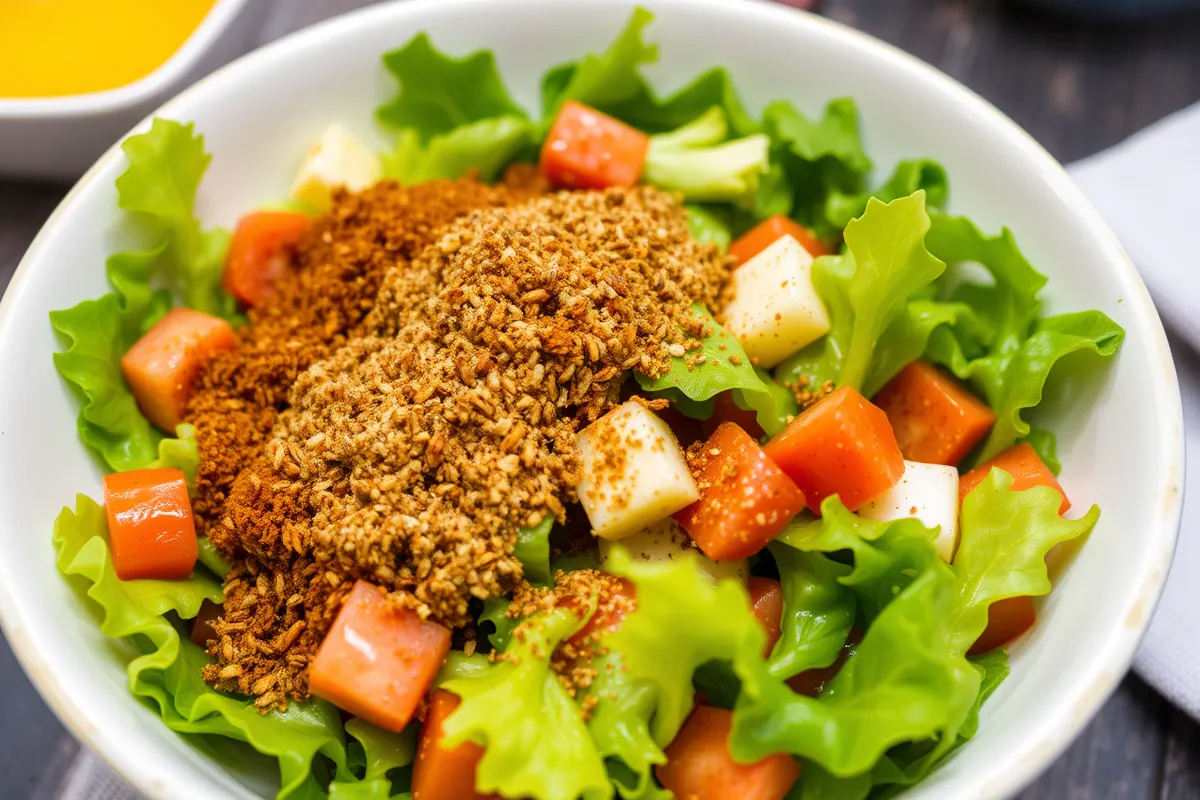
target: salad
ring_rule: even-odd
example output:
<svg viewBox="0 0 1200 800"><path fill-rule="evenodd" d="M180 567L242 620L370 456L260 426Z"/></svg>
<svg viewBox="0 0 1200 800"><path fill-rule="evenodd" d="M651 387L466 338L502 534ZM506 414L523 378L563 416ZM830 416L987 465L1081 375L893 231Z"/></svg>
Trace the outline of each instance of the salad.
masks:
<svg viewBox="0 0 1200 800"><path fill-rule="evenodd" d="M1045 282L1006 229L994 235L947 211L948 175L935 160L903 161L876 184L851 99L834 99L814 118L781 99L753 115L719 67L664 98L641 75L658 51L644 36L652 14L639 8L607 50L549 70L535 115L511 99L489 51L447 57L423 34L383 58L400 89L375 112L394 144L380 155L336 123L302 156L289 199L248 210L233 232L205 227L192 210L209 157L195 125L160 119L122 144L130 163L117 182L119 205L143 224L145 247L108 256L110 293L50 316L65 345L54 364L82 402L77 426L84 445L108 466L102 504L82 495L57 518L53 538L59 569L102 610L101 631L133 642L128 689L167 725L234 769L256 752L278 762L280 798L709 798L757 800L889 797L923 779L976 733L981 706L1008 674L1006 646L1036 626L1037 598L1052 590L1046 555L1092 530L1100 509L1078 513L1057 480L1054 434L1029 423L1052 370L1093 368L1118 350L1124 331L1100 310L1043 316L1038 295Z"/></svg>

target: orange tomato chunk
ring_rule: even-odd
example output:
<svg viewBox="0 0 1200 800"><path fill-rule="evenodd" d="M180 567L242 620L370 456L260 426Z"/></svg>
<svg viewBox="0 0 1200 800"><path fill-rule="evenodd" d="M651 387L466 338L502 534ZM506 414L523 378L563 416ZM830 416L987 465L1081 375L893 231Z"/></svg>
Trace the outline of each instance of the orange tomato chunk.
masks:
<svg viewBox="0 0 1200 800"><path fill-rule="evenodd" d="M873 398L873 402L885 412L892 426L896 439L905 458L912 461L956 466L988 431L995 421L995 415L987 405L973 395L957 380L926 361L916 361L905 367Z"/></svg>
<svg viewBox="0 0 1200 800"><path fill-rule="evenodd" d="M1064 513L1072 507L1062 488L1051 471L1040 458L1029 443L1022 442L999 454L990 460L963 475L959 482L960 502L987 477L992 467L996 467L1010 474L1013 478L1011 490L1019 491L1039 486L1048 486L1056 490L1062 497L1059 513Z"/></svg>
<svg viewBox="0 0 1200 800"><path fill-rule="evenodd" d="M982 654L1009 643L1029 630L1036 623L1036 616L1031 596L1018 596L994 602L988 609L988 623L986 628L969 650L970 655Z"/></svg>
<svg viewBox="0 0 1200 800"><path fill-rule="evenodd" d="M775 215L764 221L740 237L731 244L729 254L734 257L738 265L744 263L784 236L791 235L814 258L831 254L832 250L809 230L784 215Z"/></svg>
<svg viewBox="0 0 1200 800"><path fill-rule="evenodd" d="M218 638L211 624L223 614L223 606L204 599L198 613L192 622L189 637L191 641L202 648L207 649L208 641L212 639Z"/></svg>
<svg viewBox="0 0 1200 800"><path fill-rule="evenodd" d="M283 211L261 211L248 214L241 218L231 240L223 274L222 286L244 306L253 308L274 291L274 282L287 270L291 250L311 227L312 220L307 214Z"/></svg>
<svg viewBox="0 0 1200 800"><path fill-rule="evenodd" d="M666 748L667 762L654 768L661 784L678 798L693 800L782 800L800 776L800 763L790 755L777 753L751 764L743 764L734 760L729 751L728 740L732 726L732 711L706 706L695 708L675 738Z"/></svg>
<svg viewBox="0 0 1200 800"><path fill-rule="evenodd" d="M106 475L103 480L105 503L113 565L120 580L148 579L182 579L191 576L199 551L194 520L184 473L176 468L148 468Z"/></svg>
<svg viewBox="0 0 1200 800"><path fill-rule="evenodd" d="M765 452L795 483L808 499L809 508L818 512L822 501L835 493L851 512L897 483L904 472L904 459L886 415L852 387L844 386L822 399L802 413L780 433L765 445Z"/></svg>
<svg viewBox="0 0 1200 800"><path fill-rule="evenodd" d="M143 414L158 427L172 434L182 420L197 377L215 353L232 348L235 344L234 333L228 322L204 313L181 307L170 310L144 335L130 349L121 359L122 372Z"/></svg>
<svg viewBox="0 0 1200 800"><path fill-rule="evenodd" d="M382 590L361 580L355 584L311 664L309 682L312 693L377 726L398 733L406 726L444 661L450 646L450 631L442 625L421 619L415 612L391 606Z"/></svg>
<svg viewBox="0 0 1200 800"><path fill-rule="evenodd" d="M479 794L475 788L477 766L484 753L484 747L468 741L451 748L442 747L444 722L460 704L460 699L450 692L435 690L431 695L428 709L422 727L412 773L412 800L485 800L496 796Z"/></svg>
<svg viewBox="0 0 1200 800"><path fill-rule="evenodd" d="M724 423L713 433L691 465L700 493L700 499L675 514L675 518L703 552L715 561L736 561L756 553L778 534L805 505L805 496L792 480L765 454L763 448L743 430L733 423Z"/></svg>
<svg viewBox="0 0 1200 800"><path fill-rule="evenodd" d="M766 633L766 643L764 647L764 657L768 657L781 636L781 622L784 598L781 583L775 580L756 576L752 576L747 583L754 613Z"/></svg>
<svg viewBox="0 0 1200 800"><path fill-rule="evenodd" d="M568 101L562 107L541 150L540 171L547 180L556 186L572 189L602 189L610 187L632 187L638 182L649 144L649 137L617 120L580 103Z"/></svg>

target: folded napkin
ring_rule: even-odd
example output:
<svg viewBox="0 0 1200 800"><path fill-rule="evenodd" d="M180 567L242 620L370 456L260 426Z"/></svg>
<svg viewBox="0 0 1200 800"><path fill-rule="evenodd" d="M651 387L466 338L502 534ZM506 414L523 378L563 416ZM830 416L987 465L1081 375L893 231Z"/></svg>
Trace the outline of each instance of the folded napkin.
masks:
<svg viewBox="0 0 1200 800"><path fill-rule="evenodd" d="M1159 122L1116 147L1072 165L1067 169L1115 230L1138 267L1170 331L1183 393L1189 462L1200 465L1200 259L1193 241L1189 241L1200 207L1194 195L1200 185L1200 104ZM1188 582L1200 574L1200 499L1186 506L1178 552L1163 597L1135 663L1135 671L1173 702L1200 720L1200 608ZM138 800L139 795L112 774L97 757L84 750L62 783L61 800ZM1200 470L1190 470L1185 486L1185 497L1200 498Z"/></svg>
<svg viewBox="0 0 1200 800"><path fill-rule="evenodd" d="M1200 107L1199 103L1162 120L1115 147L1070 166L1068 171L1121 239L1144 280L1170 333L1183 396L1187 462L1200 466L1200 258L1193 238L1200 206L1195 194L1200 183ZM1184 488L1185 506L1177 554L1163 596L1135 662L1135 670L1172 702L1200 720L1200 609L1193 583L1200 574L1200 468L1188 470Z"/></svg>

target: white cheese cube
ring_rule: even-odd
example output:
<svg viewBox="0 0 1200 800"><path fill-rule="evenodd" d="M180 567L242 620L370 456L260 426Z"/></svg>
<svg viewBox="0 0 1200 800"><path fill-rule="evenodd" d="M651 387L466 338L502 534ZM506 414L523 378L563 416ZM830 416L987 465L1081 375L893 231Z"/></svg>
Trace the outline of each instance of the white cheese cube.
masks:
<svg viewBox="0 0 1200 800"><path fill-rule="evenodd" d="M577 437L582 463L582 477L577 494L597 537L621 540L697 501L699 493L680 447L669 427L653 412L637 401L632 400L623 404L587 427Z"/></svg>
<svg viewBox="0 0 1200 800"><path fill-rule="evenodd" d="M302 162L291 187L291 196L321 212L330 207L332 189L341 185L355 192L369 187L383 177L380 158L343 125L335 123L328 128L309 149Z"/></svg>
<svg viewBox="0 0 1200 800"><path fill-rule="evenodd" d="M905 470L899 482L882 494L858 509L859 516L882 521L890 521L910 517L918 518L926 527L940 529L934 544L940 557L947 563L952 562L958 541L959 477L957 469L951 466L905 461Z"/></svg>
<svg viewBox="0 0 1200 800"><path fill-rule="evenodd" d="M667 518L617 542L601 539L599 543L600 561L602 569L606 565L611 551L614 547L624 547L634 561L671 561L690 553L698 565L710 578L714 585L721 579L732 577L744 582L750 577L748 563L744 560L729 562L716 562L704 555L693 543L690 537L674 519Z"/></svg>
<svg viewBox="0 0 1200 800"><path fill-rule="evenodd" d="M724 327L741 343L749 357L758 367L771 368L829 331L831 326L828 313L813 284L811 274L813 258L793 236L784 236L734 270L731 276L733 298L726 307L723 320Z"/></svg>

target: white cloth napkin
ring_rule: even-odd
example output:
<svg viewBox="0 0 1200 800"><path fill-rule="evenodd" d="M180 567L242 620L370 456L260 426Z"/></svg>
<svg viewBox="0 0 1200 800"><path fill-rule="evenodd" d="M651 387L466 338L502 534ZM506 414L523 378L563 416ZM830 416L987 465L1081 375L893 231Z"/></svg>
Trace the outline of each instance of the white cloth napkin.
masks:
<svg viewBox="0 0 1200 800"><path fill-rule="evenodd" d="M1068 170L1117 233L1140 271L1173 337L1173 345L1184 399L1188 461L1200 465L1200 260L1192 236L1200 211L1200 103L1151 126L1120 145L1072 165ZM1135 663L1135 671L1173 702L1200 720L1200 606L1189 584L1200 571L1200 470L1189 470L1184 495L1194 500L1187 504L1176 559L1160 605ZM64 781L60 794L61 800L138 800L139 795L111 773L97 757L84 750Z"/></svg>
<svg viewBox="0 0 1200 800"><path fill-rule="evenodd" d="M1200 211L1196 193L1200 184L1200 107L1199 103L1156 123L1119 145L1070 166L1069 172L1121 239L1149 289L1170 333L1183 396L1187 462L1200 466L1200 258L1193 238ZM1164 593L1133 668L1173 703L1200 720L1200 606L1194 586L1200 571L1200 468L1188 469L1184 490L1185 504L1177 554Z"/></svg>

